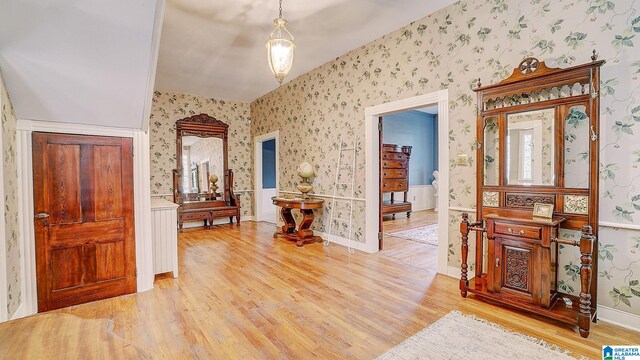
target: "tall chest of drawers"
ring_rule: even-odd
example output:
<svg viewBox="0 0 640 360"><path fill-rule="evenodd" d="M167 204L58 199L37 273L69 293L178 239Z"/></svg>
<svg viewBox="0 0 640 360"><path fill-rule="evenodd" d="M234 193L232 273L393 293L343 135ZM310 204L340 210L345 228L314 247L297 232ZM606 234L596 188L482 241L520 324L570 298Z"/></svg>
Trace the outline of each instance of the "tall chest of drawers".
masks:
<svg viewBox="0 0 640 360"><path fill-rule="evenodd" d="M380 187L382 193L390 193L390 199L382 202L382 215L393 215L394 219L396 213L406 212L409 218L413 207L408 201L409 179L409 163L412 146L399 146L395 144L383 144L382 147L380 163L381 165L381 182ZM395 200L395 194L402 191L403 195L402 200Z"/></svg>

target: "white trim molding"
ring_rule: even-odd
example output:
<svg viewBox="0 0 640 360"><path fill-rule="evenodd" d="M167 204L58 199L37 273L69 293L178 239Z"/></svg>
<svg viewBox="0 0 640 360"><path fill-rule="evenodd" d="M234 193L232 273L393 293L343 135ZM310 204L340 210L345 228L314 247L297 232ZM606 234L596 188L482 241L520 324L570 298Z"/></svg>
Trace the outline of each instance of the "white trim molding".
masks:
<svg viewBox="0 0 640 360"><path fill-rule="evenodd" d="M142 124L142 131L148 131L150 118L152 107L155 88L155 83L160 43L162 29L166 5L166 0L157 0L152 36L148 70L147 85L146 89L147 95L146 101L144 105Z"/></svg>
<svg viewBox="0 0 640 360"><path fill-rule="evenodd" d="M366 199L362 198L336 196L330 195L321 194L313 193L308 193L309 196L313 196L317 197L333 199L346 200L350 200L362 202L366 201ZM296 195L301 195L301 192L297 191L279 191L279 193L291 194Z"/></svg>
<svg viewBox="0 0 640 360"><path fill-rule="evenodd" d="M319 236L324 240L328 240L329 242L333 243L349 248L353 248L353 249L365 252L369 252L367 244L335 235L330 235L324 232L316 231L314 229L314 235Z"/></svg>
<svg viewBox="0 0 640 360"><path fill-rule="evenodd" d="M439 145L438 158L440 181L441 185L438 190L438 209L449 209L449 139L448 90L445 89L427 94L382 104L365 108L365 133L366 171L365 175L366 181L366 223L365 227L366 241L366 251L373 253L378 251L379 208L379 148L378 119L380 115L420 108L429 105L438 104L438 141ZM448 274L447 255L448 241L440 241L438 245L438 273ZM448 239L448 211L438 211L439 239Z"/></svg>
<svg viewBox="0 0 640 360"><path fill-rule="evenodd" d="M640 225L632 224L627 224L610 222L606 222L600 221L599 224L600 227L605 227L619 229L635 230L640 231Z"/></svg>
<svg viewBox="0 0 640 360"><path fill-rule="evenodd" d="M449 210L452 211L465 212L469 213L473 213L475 214L477 210L476 209L460 207L449 207Z"/></svg>
<svg viewBox="0 0 640 360"><path fill-rule="evenodd" d="M619 326L636 331L640 331L640 315L634 314L606 306L598 305L597 310L598 320L604 321Z"/></svg>
<svg viewBox="0 0 640 360"><path fill-rule="evenodd" d="M112 136L133 138L134 166L134 207L137 283L137 291L140 292L152 289L154 279L151 228L151 212L149 134L140 130L62 123L27 120L18 120L17 126L18 174L20 214L20 239L22 254L23 284L24 317L37 313L37 295L35 253L35 245L33 212L32 131L59 133L104 136Z"/></svg>
<svg viewBox="0 0 640 360"><path fill-rule="evenodd" d="M279 194L279 165L280 139L279 130L278 130L261 135L255 136L254 139L254 191L254 215L257 220L255 221L263 221L261 210L262 210L262 143L266 141L274 139L276 144L275 168L276 182L276 194Z"/></svg>
<svg viewBox="0 0 640 360"><path fill-rule="evenodd" d="M461 268L459 267L448 265L447 267L447 271L446 275L453 278L460 279L461 277ZM469 271L468 274L468 280L470 280L474 278L475 277L475 273L473 271Z"/></svg>

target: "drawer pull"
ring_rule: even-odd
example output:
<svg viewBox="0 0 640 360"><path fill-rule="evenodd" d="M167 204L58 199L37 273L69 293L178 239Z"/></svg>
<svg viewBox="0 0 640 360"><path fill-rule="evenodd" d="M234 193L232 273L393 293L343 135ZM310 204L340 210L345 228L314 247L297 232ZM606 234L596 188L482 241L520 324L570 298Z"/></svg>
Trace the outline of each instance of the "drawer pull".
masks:
<svg viewBox="0 0 640 360"><path fill-rule="evenodd" d="M496 258L496 267L500 267L500 258Z"/></svg>
<svg viewBox="0 0 640 360"><path fill-rule="evenodd" d="M512 234L516 234L514 230L511 228L507 228L508 232ZM517 233L520 235L524 235L525 233L525 231L523 230L521 230Z"/></svg>

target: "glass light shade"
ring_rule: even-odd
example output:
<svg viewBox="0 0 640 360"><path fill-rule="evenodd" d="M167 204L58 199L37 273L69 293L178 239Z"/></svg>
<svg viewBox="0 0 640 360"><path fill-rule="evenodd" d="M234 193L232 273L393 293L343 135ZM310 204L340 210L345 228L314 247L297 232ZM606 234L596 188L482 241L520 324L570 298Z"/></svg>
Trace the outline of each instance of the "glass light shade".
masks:
<svg viewBox="0 0 640 360"><path fill-rule="evenodd" d="M270 68L280 84L289 72L293 64L295 44L293 37L286 28L287 21L281 18L278 18L273 21L276 27L270 35L269 39L266 43L268 59Z"/></svg>

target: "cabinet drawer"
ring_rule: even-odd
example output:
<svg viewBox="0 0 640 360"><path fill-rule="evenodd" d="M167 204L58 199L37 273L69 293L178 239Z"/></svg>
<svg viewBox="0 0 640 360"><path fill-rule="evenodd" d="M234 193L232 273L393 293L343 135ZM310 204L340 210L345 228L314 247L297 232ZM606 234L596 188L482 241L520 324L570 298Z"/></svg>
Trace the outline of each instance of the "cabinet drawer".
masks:
<svg viewBox="0 0 640 360"><path fill-rule="evenodd" d="M384 160L383 159L382 164L383 169L406 169L407 167L407 162L403 160Z"/></svg>
<svg viewBox="0 0 640 360"><path fill-rule="evenodd" d="M541 228L536 226L518 225L511 224L507 223L495 222L494 228L494 232L501 234L507 235L524 237L534 239L541 239Z"/></svg>
<svg viewBox="0 0 640 360"><path fill-rule="evenodd" d="M234 210L217 210L219 211L214 211L213 210L212 215L215 219L217 217L234 216L236 215L236 211Z"/></svg>
<svg viewBox="0 0 640 360"><path fill-rule="evenodd" d="M182 213L179 217L183 220L202 220L207 219L210 217L210 213L207 211L204 211L200 212L196 212Z"/></svg>
<svg viewBox="0 0 640 360"><path fill-rule="evenodd" d="M404 191L408 190L408 187L407 180L383 180L383 185L382 192L399 191Z"/></svg>
<svg viewBox="0 0 640 360"><path fill-rule="evenodd" d="M390 152L388 153L383 153L382 155L382 159L385 160L406 160L406 154L402 153L394 152Z"/></svg>
<svg viewBox="0 0 640 360"><path fill-rule="evenodd" d="M406 179L407 175L407 170L403 169L383 169L383 179Z"/></svg>

